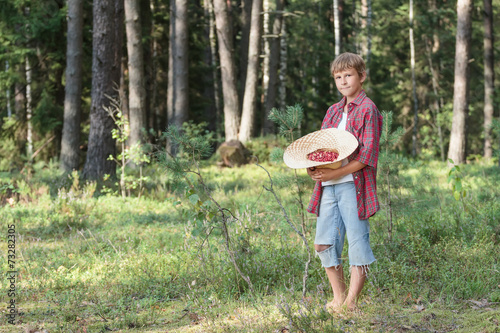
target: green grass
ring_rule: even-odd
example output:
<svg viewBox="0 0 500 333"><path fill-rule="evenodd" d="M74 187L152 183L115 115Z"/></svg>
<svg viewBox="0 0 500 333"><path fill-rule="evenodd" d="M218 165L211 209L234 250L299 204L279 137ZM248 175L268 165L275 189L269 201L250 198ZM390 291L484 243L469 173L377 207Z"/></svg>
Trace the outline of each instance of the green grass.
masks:
<svg viewBox="0 0 500 333"><path fill-rule="evenodd" d="M237 262L253 283L254 293L250 292L246 283L236 272L225 250L222 234L216 227L210 236L192 231L206 224L183 194L184 190L177 191L179 198L174 196L174 184L168 173L152 168L146 171L151 178L142 197L122 199L112 195L94 194L90 185L80 184L78 190L67 196L72 180L61 176L50 166L37 166L30 180L19 174L0 174L0 184L14 180L20 191L12 208L7 204L0 208L4 236L8 225L15 224L17 233L16 251L18 322L16 326L9 325L5 316L0 319L0 332L27 332L45 329L50 332L243 332L385 332L424 331L451 332L500 332L500 195L498 167L488 163L463 165L463 183L468 193L463 204L454 200L447 179L448 167L442 163L402 165L399 175L391 178L394 229L391 242L388 238L385 207L370 220L372 246L378 261L372 265L360 302L363 315L332 316L322 307L332 296L323 270L317 258L313 259L309 272L307 299L302 299L302 274L307 256L300 239L287 224L276 201L261 185L269 185L266 173L254 164L229 170L207 165L202 170L216 200L239 219L228 225ZM300 211L294 186L290 182L290 170L265 164L275 181L276 191L294 222L299 225ZM8 271L6 238L2 237L0 247L2 271ZM312 244L314 234L314 216L306 214L306 236ZM2 278L0 285L3 295L0 307L6 312L8 281ZM303 199L307 203L312 186L304 172L299 172L299 178L308 184ZM385 203L385 186L379 178L380 202ZM201 201L208 198L200 193Z"/></svg>

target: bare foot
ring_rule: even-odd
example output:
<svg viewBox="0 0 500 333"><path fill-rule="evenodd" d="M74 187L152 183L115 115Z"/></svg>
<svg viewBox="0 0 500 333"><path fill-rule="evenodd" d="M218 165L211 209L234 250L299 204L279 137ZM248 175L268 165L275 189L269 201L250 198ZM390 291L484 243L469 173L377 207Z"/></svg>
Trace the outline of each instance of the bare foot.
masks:
<svg viewBox="0 0 500 333"><path fill-rule="evenodd" d="M333 301L326 304L326 309L330 312L337 313L341 313L342 311L342 303L338 303L338 302Z"/></svg>
<svg viewBox="0 0 500 333"><path fill-rule="evenodd" d="M357 315L362 314L362 311L358 308L356 304L352 304L348 305L344 304L346 312L348 312L350 314Z"/></svg>

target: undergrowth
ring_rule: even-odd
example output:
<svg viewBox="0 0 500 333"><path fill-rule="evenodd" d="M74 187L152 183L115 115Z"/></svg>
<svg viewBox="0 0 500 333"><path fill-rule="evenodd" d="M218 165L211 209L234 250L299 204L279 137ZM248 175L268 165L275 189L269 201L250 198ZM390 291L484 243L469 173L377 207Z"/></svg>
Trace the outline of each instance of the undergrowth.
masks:
<svg viewBox="0 0 500 333"><path fill-rule="evenodd" d="M99 184L75 182L79 175L68 177L60 174L50 165L36 165L30 178L17 174L0 174L0 183L18 190L9 194L16 200L11 204L3 200L0 215L4 225L16 224L16 263L18 272L16 300L20 311L15 328L3 317L0 322L0 332L17 332L21 329L36 331L46 329L50 332L103 332L111 330L157 332L267 332L403 331L406 327L423 330L475 332L495 332L498 328L500 292L499 262L500 254L500 195L498 166L486 163L463 165L462 186L468 190L463 203L456 201L447 179L449 168L445 163L404 162L394 180L391 195L393 218L392 240L388 241L386 215L383 210L370 219L372 245L377 261L372 265L361 299L362 316L335 317L324 310L324 305L332 296L323 269L316 258L311 265L307 282L307 297L302 297L303 265L306 259L303 242L289 227L272 196L261 187L268 182L266 172L254 165L225 170L206 163L200 169L216 200L233 212L236 218L228 224L233 240L232 246L236 262L252 281L254 289L251 293L236 271L224 247L224 236L216 232L209 237L195 232L200 216L183 192L174 193L174 180L168 172L151 166L144 171L150 178L141 198L128 197L124 199L99 192ZM277 189L291 218L300 222L300 213L293 195L285 186ZM312 241L315 219L306 215L305 236ZM278 166L265 163L266 168L273 176L288 171ZM6 246L2 237L2 270L8 272ZM299 173L308 194L313 189L305 173ZM0 290L7 290L7 280L1 279ZM3 297L1 306L5 309L7 298Z"/></svg>

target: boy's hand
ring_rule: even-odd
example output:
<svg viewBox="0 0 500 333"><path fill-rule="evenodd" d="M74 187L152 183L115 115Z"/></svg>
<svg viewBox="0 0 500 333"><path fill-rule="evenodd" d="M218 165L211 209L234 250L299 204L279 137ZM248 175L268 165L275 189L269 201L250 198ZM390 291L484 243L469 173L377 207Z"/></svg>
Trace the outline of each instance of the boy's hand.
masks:
<svg viewBox="0 0 500 333"><path fill-rule="evenodd" d="M337 170L325 168L321 168L311 167L313 168L308 168L307 171L308 175L315 181L319 181L323 182L334 179L341 177L338 174Z"/></svg>

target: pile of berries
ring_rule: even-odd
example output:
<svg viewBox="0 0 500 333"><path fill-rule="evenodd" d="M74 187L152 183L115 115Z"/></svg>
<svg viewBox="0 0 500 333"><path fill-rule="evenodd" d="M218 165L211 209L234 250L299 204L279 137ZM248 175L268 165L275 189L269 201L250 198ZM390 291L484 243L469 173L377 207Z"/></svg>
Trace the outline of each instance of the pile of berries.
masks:
<svg viewBox="0 0 500 333"><path fill-rule="evenodd" d="M326 151L318 150L316 151L311 153L307 155L307 159L318 162L332 162L336 161L339 155L337 152L333 151Z"/></svg>

